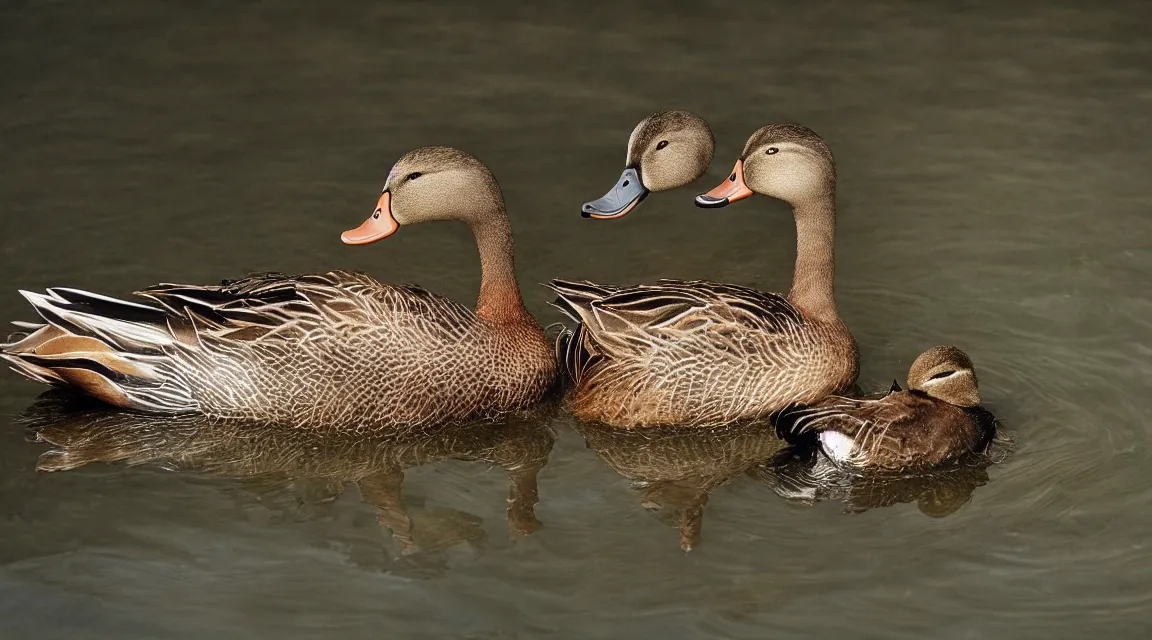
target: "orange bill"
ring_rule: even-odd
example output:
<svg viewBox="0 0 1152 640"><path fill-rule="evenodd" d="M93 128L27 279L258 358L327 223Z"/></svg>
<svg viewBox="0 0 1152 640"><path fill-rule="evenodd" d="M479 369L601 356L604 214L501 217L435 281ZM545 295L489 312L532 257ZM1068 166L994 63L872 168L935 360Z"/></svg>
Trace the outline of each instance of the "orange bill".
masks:
<svg viewBox="0 0 1152 640"><path fill-rule="evenodd" d="M732 173L723 183L706 193L698 195L695 199L696 205L703 208L716 208L725 206L735 201L751 196L753 192L744 182L743 160L737 160Z"/></svg>
<svg viewBox="0 0 1152 640"><path fill-rule="evenodd" d="M399 226L392 214L390 206L390 191L384 191L381 195L374 213L358 227L342 233L341 239L345 244L354 245L359 245L372 243L387 237L395 232Z"/></svg>

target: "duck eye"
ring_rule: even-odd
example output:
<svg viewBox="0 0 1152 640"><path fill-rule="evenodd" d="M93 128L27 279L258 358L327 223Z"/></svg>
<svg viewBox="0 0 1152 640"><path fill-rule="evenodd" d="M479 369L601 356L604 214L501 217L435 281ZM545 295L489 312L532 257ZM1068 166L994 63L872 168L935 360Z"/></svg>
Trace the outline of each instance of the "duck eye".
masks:
<svg viewBox="0 0 1152 640"><path fill-rule="evenodd" d="M947 377L952 375L957 372L952 370L948 370L937 373L933 375L928 379L935 380Z"/></svg>
<svg viewBox="0 0 1152 640"><path fill-rule="evenodd" d="M767 156L768 155L772 155L778 153L779 149L775 147L769 147L766 151Z"/></svg>
<svg viewBox="0 0 1152 640"><path fill-rule="evenodd" d="M406 179L410 181L414 180L418 178L422 175L420 172L413 172L408 175Z"/></svg>
<svg viewBox="0 0 1152 640"><path fill-rule="evenodd" d="M669 142L666 140L661 140L657 145L655 149L660 150L668 146Z"/></svg>

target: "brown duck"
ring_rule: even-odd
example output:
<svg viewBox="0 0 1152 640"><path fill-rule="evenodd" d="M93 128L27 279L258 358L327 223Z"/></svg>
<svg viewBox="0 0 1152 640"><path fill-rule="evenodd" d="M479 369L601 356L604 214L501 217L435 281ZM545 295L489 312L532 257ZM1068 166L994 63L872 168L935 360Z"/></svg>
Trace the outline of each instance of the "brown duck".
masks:
<svg viewBox="0 0 1152 640"><path fill-rule="evenodd" d="M471 155L448 147L424 147L406 153L392 168L374 213L357 229L342 234L346 244L366 244L388 237L401 226L434 220L459 220L471 226L479 249L482 274L477 310L415 286L385 284L360 273L338 271L317 275L258 275L213 286L161 284L137 293L152 304L123 301L75 289L55 288L44 294L22 292L47 324L19 323L33 333L0 348L0 355L18 372L39 382L75 387L114 406L159 413L197 412L213 416L345 429L397 427L491 418L532 407L553 388L557 373L552 346L523 304L515 276L512 236L500 188L487 167Z"/></svg>
<svg viewBox="0 0 1152 640"><path fill-rule="evenodd" d="M791 203L797 227L797 254L791 291L785 296L734 285L700 281L661 280L652 285L620 286L554 280L551 287L559 294L557 305L579 324L559 337L558 351L574 384L567 401L575 417L627 428L666 425L704 426L764 418L791 405L806 405L849 388L858 376L858 353L854 339L837 312L834 297L835 164L826 143L810 129L790 124L771 124L753 133L731 175L717 188L696 198L701 207L719 207L759 192ZM709 155L695 149L712 135L672 133L671 127L706 127L700 119L647 120L631 137L628 158L637 158L637 172L643 178L646 164L660 158L661 167L681 163L693 169L674 172L682 180L659 183L669 189L704 171ZM634 149L639 142L649 145L645 151Z"/></svg>
<svg viewBox="0 0 1152 640"><path fill-rule="evenodd" d="M981 406L976 376L971 360L964 352L952 346L940 346L926 351L915 360L908 374L908 390L901 390L897 383L884 397L869 399L831 397L811 407L783 413L777 421L779 431L787 438L795 439L814 434L824 455L840 468L902 471L928 468L955 461L969 454L984 452L996 434L996 419Z"/></svg>

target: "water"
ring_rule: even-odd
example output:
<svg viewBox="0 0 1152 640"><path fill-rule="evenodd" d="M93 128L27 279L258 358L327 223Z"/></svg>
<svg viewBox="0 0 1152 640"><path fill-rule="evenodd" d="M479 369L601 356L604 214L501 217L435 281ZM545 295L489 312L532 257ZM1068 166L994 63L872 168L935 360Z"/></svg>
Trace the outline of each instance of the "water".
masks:
<svg viewBox="0 0 1152 640"><path fill-rule="evenodd" d="M403 472L402 501L419 550L382 530L376 519L401 517L393 503L361 497L345 475L285 467L265 478L233 473L268 452L316 452L314 463L375 460L360 449L271 438L236 450L172 433L121 446L143 465L93 463L50 475L33 470L46 444L28 442L16 426L0 433L0 631L6 637L574 637L1145 637L1152 622L1150 346L1152 45L1145 36L1146 8L1133 4L972 2L950 8L899 3L643 3L587 7L551 2L483 8L444 3L155 3L115 0L90 6L48 2L8 3L2 11L0 153L0 318L33 318L15 289L67 284L119 295L158 281L211 282L253 270L308 271L350 267L472 301L479 279L472 239L463 225L422 225L366 249L342 246L337 235L369 214L391 162L411 146L439 143L465 148L490 164L506 193L527 305L545 323L560 320L539 283L556 276L618 283L691 276L786 290L793 257L793 224L785 205L759 197L717 212L695 209L690 196L720 181L753 129L772 120L801 121L826 137L839 163L838 302L863 351L862 388L883 390L927 346L956 343L975 360L984 397L1017 443L1005 461L954 485L871 500L838 495L810 506L780 498L752 459L773 446L753 433L681 447L584 439L563 413L544 422L548 450L533 514L527 487L509 520L509 475L487 448L462 461L431 454ZM641 117L660 108L687 108L707 117L719 141L713 169L693 187L654 196L622 222L582 221L578 204L603 193L621 171L627 134ZM0 412L11 423L43 389L8 374L0 378Z"/></svg>

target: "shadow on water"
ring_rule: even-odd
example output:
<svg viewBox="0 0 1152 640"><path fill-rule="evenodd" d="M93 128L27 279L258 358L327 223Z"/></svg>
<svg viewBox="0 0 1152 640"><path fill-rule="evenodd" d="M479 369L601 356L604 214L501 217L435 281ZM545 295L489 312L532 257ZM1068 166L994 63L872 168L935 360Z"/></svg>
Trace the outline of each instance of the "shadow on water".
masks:
<svg viewBox="0 0 1152 640"><path fill-rule="evenodd" d="M529 535L542 527L535 513L538 473L547 463L555 439L545 419L555 407L504 422L440 426L398 433L346 434L187 415L161 416L116 410L65 391L51 391L43 395L17 419L29 438L53 447L40 455L35 468L44 472L70 471L93 463L122 463L128 466L149 465L172 471L238 479L246 495L283 518L304 520L322 517L349 487L356 487L361 501L375 507L380 528L394 540L393 551L358 553L358 563L412 575L434 574L446 569L442 553L461 544L480 553L488 540L480 517L459 510L413 505L401 495L405 470L445 460L478 461L500 466L509 478L507 518L510 536Z"/></svg>

